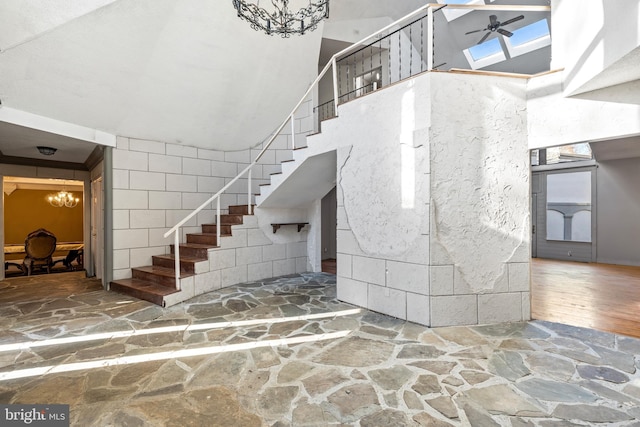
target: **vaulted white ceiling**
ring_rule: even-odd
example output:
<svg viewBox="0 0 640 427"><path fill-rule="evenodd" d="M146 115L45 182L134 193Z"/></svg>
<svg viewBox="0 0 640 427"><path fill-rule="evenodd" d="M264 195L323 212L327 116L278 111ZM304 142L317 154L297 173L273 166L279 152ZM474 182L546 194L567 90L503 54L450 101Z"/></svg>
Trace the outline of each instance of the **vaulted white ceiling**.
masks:
<svg viewBox="0 0 640 427"><path fill-rule="evenodd" d="M3 106L120 135L227 150L246 148L258 143L267 136L295 103L316 74L321 31L288 39L267 36L254 31L237 17L230 1L172 0L147 0L87 1L45 0L37 1L7 0L0 3L0 97Z"/></svg>
<svg viewBox="0 0 640 427"><path fill-rule="evenodd" d="M273 37L252 30L247 23L238 19L230 0L1 0L0 5L0 107L23 112L117 135L223 150L245 149L261 142L280 124L317 74L322 38L353 42L425 4L420 0L335 0L331 2L330 18L321 28L302 37L294 36L288 39ZM0 129L0 151L4 156L40 157L34 146L46 142L60 149L54 160L77 161L88 156L94 146L63 136L34 132L27 129L5 124ZM478 24L469 16L447 29L459 33ZM469 46L459 46L458 36L452 38L451 48L460 50ZM478 19L484 27L487 13L481 13Z"/></svg>

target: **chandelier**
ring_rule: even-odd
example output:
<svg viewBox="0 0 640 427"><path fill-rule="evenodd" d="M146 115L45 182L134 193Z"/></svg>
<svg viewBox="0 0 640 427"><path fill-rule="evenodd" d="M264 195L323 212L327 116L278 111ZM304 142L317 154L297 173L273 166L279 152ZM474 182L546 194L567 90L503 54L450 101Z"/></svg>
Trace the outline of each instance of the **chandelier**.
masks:
<svg viewBox="0 0 640 427"><path fill-rule="evenodd" d="M259 0L255 4L241 0L233 0L233 5L238 13L238 17L247 21L254 30L261 30L269 35L278 34L284 38L288 38L292 34L297 34L302 35L317 28L318 23L329 16L329 0L317 0L319 1L308 0L308 5L293 13L289 8L289 0L271 0L274 10L271 12L259 7Z"/></svg>
<svg viewBox="0 0 640 427"><path fill-rule="evenodd" d="M74 197L72 193L65 191L61 191L57 193L48 196L48 201L52 206L57 207L64 207L71 208L76 207L79 201L79 198Z"/></svg>

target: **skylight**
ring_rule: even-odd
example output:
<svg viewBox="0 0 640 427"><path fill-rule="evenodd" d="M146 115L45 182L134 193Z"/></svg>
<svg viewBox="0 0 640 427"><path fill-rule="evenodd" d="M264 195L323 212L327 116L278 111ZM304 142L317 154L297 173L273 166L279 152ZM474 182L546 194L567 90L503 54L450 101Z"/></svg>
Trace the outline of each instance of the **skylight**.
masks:
<svg viewBox="0 0 640 427"><path fill-rule="evenodd" d="M464 9L448 8L444 8L443 11L444 15L448 22L450 22L462 16L472 12L472 9ZM484 0L436 0L441 4L448 4L452 5L457 4L476 4L483 5L485 4Z"/></svg>
<svg viewBox="0 0 640 427"><path fill-rule="evenodd" d="M535 40L550 35L547 20L543 18L543 20L538 21L514 31L513 30L513 35L510 39L510 44L515 47Z"/></svg>
<svg viewBox="0 0 640 427"><path fill-rule="evenodd" d="M507 59L502 46L498 37L494 37L481 44L473 46L467 49L463 50L463 52L472 69L476 70L498 63Z"/></svg>
<svg viewBox="0 0 640 427"><path fill-rule="evenodd" d="M546 19L543 19L513 31L513 36L509 38L503 38L510 57L514 57L551 45L551 40L548 23Z"/></svg>
<svg viewBox="0 0 640 427"><path fill-rule="evenodd" d="M477 61L502 52L502 48L498 39L494 38L477 45L473 46L468 49L473 59Z"/></svg>

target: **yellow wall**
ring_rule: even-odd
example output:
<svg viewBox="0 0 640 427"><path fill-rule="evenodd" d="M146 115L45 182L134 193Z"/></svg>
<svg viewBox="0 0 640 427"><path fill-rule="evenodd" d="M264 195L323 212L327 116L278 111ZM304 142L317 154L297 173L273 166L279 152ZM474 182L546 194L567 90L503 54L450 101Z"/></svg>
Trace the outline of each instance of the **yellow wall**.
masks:
<svg viewBox="0 0 640 427"><path fill-rule="evenodd" d="M80 201L76 207L72 208L61 207L57 208L50 205L47 200L47 196L54 192L42 190L23 190L17 189L9 195L4 194L5 244L23 244L27 235L38 228L44 228L56 235L58 242L83 241L83 201L81 192L73 192L74 197L79 197Z"/></svg>

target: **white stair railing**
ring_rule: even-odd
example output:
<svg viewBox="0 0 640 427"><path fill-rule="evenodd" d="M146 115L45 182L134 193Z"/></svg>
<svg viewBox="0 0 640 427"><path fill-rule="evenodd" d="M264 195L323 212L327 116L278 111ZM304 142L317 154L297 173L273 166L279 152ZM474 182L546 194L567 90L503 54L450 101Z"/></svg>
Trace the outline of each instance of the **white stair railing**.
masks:
<svg viewBox="0 0 640 427"><path fill-rule="evenodd" d="M253 161L234 178L211 197L164 234L165 239L174 233L174 248L176 289L180 291L180 240L181 228L192 218L214 201L216 201L216 244L220 246L221 230L220 220L221 216L220 198L234 183L247 174L248 178L247 207L250 215L252 211L252 169L262 157L286 125L290 121L292 136L292 148L295 149L295 114L330 68L333 70L334 106L337 117L338 111L339 93L337 63L337 59L345 56L358 49L363 44L427 11L430 23L432 20L433 5L426 4L418 9L335 54L331 58L287 117L267 141L260 152ZM428 46L432 46L433 30L427 32L427 40ZM430 61L428 70L431 70L433 64Z"/></svg>

